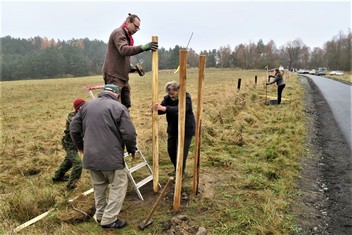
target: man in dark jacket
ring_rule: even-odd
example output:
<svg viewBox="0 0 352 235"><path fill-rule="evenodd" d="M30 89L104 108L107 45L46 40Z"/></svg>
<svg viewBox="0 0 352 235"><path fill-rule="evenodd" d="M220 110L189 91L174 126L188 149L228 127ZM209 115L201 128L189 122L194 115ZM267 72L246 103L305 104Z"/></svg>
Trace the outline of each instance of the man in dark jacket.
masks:
<svg viewBox="0 0 352 235"><path fill-rule="evenodd" d="M126 226L127 222L117 218L123 204L127 189L128 182L124 159L124 147L126 146L128 152L134 154L136 149L136 132L126 107L118 102L119 91L118 87L112 84L108 84L103 87L103 91L99 94L97 98L90 101L83 107L79 111L71 123L70 128L70 133L73 141L79 150L83 152L83 167L89 170L94 192L96 211L95 216L96 220L100 223L102 228L121 228ZM109 194L106 193L110 184ZM83 139L79 134L83 132Z"/></svg>
<svg viewBox="0 0 352 235"><path fill-rule="evenodd" d="M168 123L167 129L168 137L168 153L171 161L174 166L174 171L169 174L169 176L175 176L177 157L178 133L178 97L179 85L174 81L167 83L165 87L167 94L164 98L161 104L154 104L152 107L153 110L157 110L159 115L166 114L167 123ZM195 133L195 120L192 107L192 102L190 94L186 92L186 104L185 127L184 147L183 168L183 174L184 176L186 166L186 162L191 141Z"/></svg>
<svg viewBox="0 0 352 235"><path fill-rule="evenodd" d="M158 42L151 42L144 45L134 46L134 41L132 35L140 30L140 20L138 16L133 14L129 14L124 23L118 28L113 31L109 37L108 46L103 67L103 72L104 80L105 84L114 84L119 87L120 93L120 99L122 104L129 108L131 107L129 78L129 73L131 70L130 57L137 54L150 50L154 51L158 49Z"/></svg>

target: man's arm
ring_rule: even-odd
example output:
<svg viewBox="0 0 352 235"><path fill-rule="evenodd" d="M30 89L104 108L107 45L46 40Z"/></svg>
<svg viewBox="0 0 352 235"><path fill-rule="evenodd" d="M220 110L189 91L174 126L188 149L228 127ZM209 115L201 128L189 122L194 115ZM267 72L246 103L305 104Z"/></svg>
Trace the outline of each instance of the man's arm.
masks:
<svg viewBox="0 0 352 235"><path fill-rule="evenodd" d="M84 144L83 145L83 140L82 131L83 133L82 125L82 121L81 117L78 112L73 119L70 124L70 135L73 142L79 151L83 152L83 148Z"/></svg>
<svg viewBox="0 0 352 235"><path fill-rule="evenodd" d="M120 132L125 145L127 145L126 146L128 153L135 153L136 149L136 131L134 126L131 120L127 110L124 109L122 112L120 119L120 124L118 128Z"/></svg>

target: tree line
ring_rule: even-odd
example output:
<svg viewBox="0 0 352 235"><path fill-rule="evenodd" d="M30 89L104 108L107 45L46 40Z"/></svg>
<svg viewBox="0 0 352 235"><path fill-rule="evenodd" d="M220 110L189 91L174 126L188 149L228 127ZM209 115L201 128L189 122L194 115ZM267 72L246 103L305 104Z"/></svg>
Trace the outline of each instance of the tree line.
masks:
<svg viewBox="0 0 352 235"><path fill-rule="evenodd" d="M1 68L1 80L5 81L29 79L39 79L59 77L75 77L102 74L102 68L104 61L107 45L104 41L84 39L74 39L66 41L55 40L46 38L36 37L28 39L13 38L10 36L0 37L1 52L0 56ZM257 43L241 44L237 45L232 49L230 45L223 46L218 49L200 51L200 55L207 55L206 67L225 68L256 69L263 69L267 66L271 68L281 65L288 69L297 68L311 69L319 67L325 67L329 70L334 70L351 71L351 47L352 35L350 31L346 34L341 32L330 40L324 43L323 48L316 47L312 49L306 46L301 39L296 39L285 44L284 46L277 48L273 39L266 44L261 39ZM160 46L158 51L159 59L159 69L176 69L179 64L179 51L186 48L177 45L173 48L166 49ZM132 64L140 63L145 71L151 71L151 52L146 52L132 57ZM190 67L198 67L199 54L191 48L188 51L188 57L187 62Z"/></svg>

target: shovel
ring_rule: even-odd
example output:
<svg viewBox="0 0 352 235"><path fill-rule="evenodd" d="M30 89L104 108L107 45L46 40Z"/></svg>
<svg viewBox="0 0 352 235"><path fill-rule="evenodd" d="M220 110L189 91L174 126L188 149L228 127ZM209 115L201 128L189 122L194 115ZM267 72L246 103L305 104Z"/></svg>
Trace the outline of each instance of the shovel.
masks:
<svg viewBox="0 0 352 235"><path fill-rule="evenodd" d="M174 179L174 177L169 177L169 178L161 193L157 199L157 200L153 206L147 217L138 227L141 230L143 230L151 224L153 223L153 220L152 222L151 217L154 212L156 207L159 203L160 200L164 195L169 185Z"/></svg>

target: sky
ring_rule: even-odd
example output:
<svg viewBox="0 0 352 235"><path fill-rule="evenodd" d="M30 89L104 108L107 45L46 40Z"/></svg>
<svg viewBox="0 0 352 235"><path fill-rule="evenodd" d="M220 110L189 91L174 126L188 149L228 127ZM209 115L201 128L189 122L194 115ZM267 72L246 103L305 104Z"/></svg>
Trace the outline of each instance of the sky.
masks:
<svg viewBox="0 0 352 235"><path fill-rule="evenodd" d="M59 1L1 0L1 37L8 36L27 39L38 36L56 40L66 40L82 38L96 39L107 42L111 32L122 24L129 13L137 14L141 18L140 30L134 35L135 45L141 45L151 41L152 36L158 36L159 46L167 49L172 48L176 45L186 47L190 39L189 47L199 53L203 50L219 49L220 47L229 46L233 49L241 43L245 44L257 43L261 38L266 45L272 39L278 48L297 39L301 39L304 44L312 49L316 47L323 48L324 43L332 39L342 33L346 35L351 29L351 1L238 1L234 0L222 1L168 1L136 1L132 0L89 1L78 0L74 1L63 0Z"/></svg>

